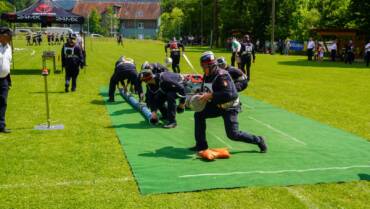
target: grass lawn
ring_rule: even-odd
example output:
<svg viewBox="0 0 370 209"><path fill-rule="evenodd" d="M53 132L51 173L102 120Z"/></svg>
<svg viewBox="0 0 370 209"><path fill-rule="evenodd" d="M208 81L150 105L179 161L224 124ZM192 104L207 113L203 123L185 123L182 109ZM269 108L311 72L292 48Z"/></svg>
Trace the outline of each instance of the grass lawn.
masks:
<svg viewBox="0 0 370 209"><path fill-rule="evenodd" d="M65 131L42 132L33 130L34 125L45 123L45 108L43 79L40 74L41 62L41 51L49 49L59 52L61 46L50 47L45 44L41 47L25 47L25 40L16 40L15 48L27 48L14 53L16 69L12 71L13 87L10 91L6 125L14 131L10 135L0 135L0 208L231 208L369 208L370 184L367 180L349 183L310 185L305 186L248 188L144 196L140 194L116 135L99 92L100 86L107 86L116 60L121 54L134 58L138 67L146 60L164 62L164 44L156 41L137 41L127 40L123 49L112 40L90 40L86 42L88 53L88 66L79 76L77 93L64 93L64 76L51 74L49 80L51 114L54 124L65 124ZM364 68L363 64L345 65L341 63L307 63L304 57L294 56L282 56L258 55L256 63L252 68L252 81L245 94L287 110L355 134L370 140L370 68ZM188 48L187 55L197 67L199 55L205 48ZM216 49L217 54L229 58L230 54ZM183 72L188 68L183 60L181 64Z"/></svg>

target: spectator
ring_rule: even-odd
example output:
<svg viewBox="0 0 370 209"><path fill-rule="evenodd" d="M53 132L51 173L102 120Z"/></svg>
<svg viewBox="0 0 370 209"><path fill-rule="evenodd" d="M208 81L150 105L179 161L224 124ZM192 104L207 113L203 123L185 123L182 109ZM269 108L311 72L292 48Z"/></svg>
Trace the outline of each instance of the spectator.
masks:
<svg viewBox="0 0 370 209"><path fill-rule="evenodd" d="M337 40L334 40L333 44L331 46L331 61L335 62L336 58L337 50Z"/></svg>
<svg viewBox="0 0 370 209"><path fill-rule="evenodd" d="M366 62L366 66L369 67L370 59L370 38L365 46L365 50Z"/></svg>
<svg viewBox="0 0 370 209"><path fill-rule="evenodd" d="M285 40L284 47L284 53L285 55L289 55L290 48L291 46L290 41L288 38Z"/></svg>
<svg viewBox="0 0 370 209"><path fill-rule="evenodd" d="M308 61L312 61L312 58L314 54L315 46L315 41L314 43L313 38L310 38L308 42L307 49L307 51Z"/></svg>
<svg viewBox="0 0 370 209"><path fill-rule="evenodd" d="M346 56L345 63L347 63L352 64L352 63L354 60L354 45L352 40L350 40L347 45L345 49Z"/></svg>
<svg viewBox="0 0 370 209"><path fill-rule="evenodd" d="M0 27L0 133L8 133L12 132L10 130L6 128L5 117L6 110L7 108L7 104L8 92L11 86L10 69L10 67L12 59L12 50L10 45L9 44L11 40L11 34L12 34L10 29L6 27Z"/></svg>

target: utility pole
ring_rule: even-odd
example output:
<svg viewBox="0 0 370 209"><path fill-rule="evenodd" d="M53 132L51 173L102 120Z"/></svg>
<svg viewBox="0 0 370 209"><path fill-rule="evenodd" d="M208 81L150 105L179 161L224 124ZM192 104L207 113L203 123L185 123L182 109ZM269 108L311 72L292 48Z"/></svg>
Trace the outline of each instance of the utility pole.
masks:
<svg viewBox="0 0 370 209"><path fill-rule="evenodd" d="M88 34L90 34L90 22L89 24L90 20L90 13L88 13L87 20L88 20L87 25L88 23Z"/></svg>
<svg viewBox="0 0 370 209"><path fill-rule="evenodd" d="M201 2L201 46L203 46L203 18L204 20L203 15L203 0L199 1Z"/></svg>
<svg viewBox="0 0 370 209"><path fill-rule="evenodd" d="M272 23L271 38L271 54L274 54L275 50L274 49L275 31L275 0L272 0Z"/></svg>

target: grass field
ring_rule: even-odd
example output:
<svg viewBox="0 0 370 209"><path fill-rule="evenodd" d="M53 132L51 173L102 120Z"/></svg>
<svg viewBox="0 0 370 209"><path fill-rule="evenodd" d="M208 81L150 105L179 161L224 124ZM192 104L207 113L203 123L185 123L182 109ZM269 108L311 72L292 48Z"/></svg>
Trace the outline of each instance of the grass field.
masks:
<svg viewBox="0 0 370 209"><path fill-rule="evenodd" d="M52 74L49 78L50 89L51 113L54 124L65 124L65 131L41 132L33 130L34 125L45 123L45 108L42 78L40 74L42 50L53 49L59 51L60 47L30 47L25 50L15 52L16 68L13 72L13 87L10 92L7 116L7 124L14 132L9 135L0 135L0 208L357 208L370 208L368 204L370 197L370 183L366 181L348 183L282 187L247 188L144 196L140 195L139 191L117 138L99 92L100 87L108 85L115 61L121 54L134 58L138 66L146 60L163 62L164 56L163 43L155 41L127 41L124 48L118 46L112 41L87 40L88 66L80 75L76 93L64 93L64 76ZM340 63L307 63L304 57L294 56L282 56L258 55L256 63L252 69L252 82L245 94L287 110L355 134L370 140L370 69L358 63L351 66ZM205 48L189 48L187 53L194 65L198 66L198 57ZM23 41L19 40L15 42L15 48L26 48ZM229 54L217 49L217 55L223 55L229 58ZM187 69L184 61L181 69Z"/></svg>

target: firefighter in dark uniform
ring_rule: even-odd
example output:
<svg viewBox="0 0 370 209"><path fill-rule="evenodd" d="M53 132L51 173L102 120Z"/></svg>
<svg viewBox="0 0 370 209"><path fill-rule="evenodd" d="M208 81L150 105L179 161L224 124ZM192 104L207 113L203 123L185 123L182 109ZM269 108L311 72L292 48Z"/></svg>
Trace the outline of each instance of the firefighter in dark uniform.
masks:
<svg viewBox="0 0 370 209"><path fill-rule="evenodd" d="M159 119L157 115L158 110L161 112L162 118L168 121L168 123L162 127L169 129L177 127L176 117L176 113L183 113L185 109L185 89L182 83L182 78L180 74L169 72L163 72L159 74L155 74L149 69L144 68L141 72L141 80L147 84L147 104L151 111L152 115L151 122L155 124L158 123ZM176 99L180 98L179 106L176 103Z"/></svg>
<svg viewBox="0 0 370 209"><path fill-rule="evenodd" d="M250 80L250 71L252 59L254 64L256 58L255 55L255 48L253 44L250 39L249 35L245 35L243 41L243 43L241 43L241 48L240 52L241 58L241 70L248 76L248 80Z"/></svg>
<svg viewBox="0 0 370 209"><path fill-rule="evenodd" d="M150 63L146 61L142 64L141 71L142 69L142 72L149 70L154 74L154 76L161 73L165 72L169 72L168 68L159 63ZM148 98L151 91L149 90L151 90L149 85L147 85L147 89L146 91L145 98ZM143 92L139 92L139 95L140 101L144 101L144 94ZM139 79L140 87L143 80ZM145 102L148 103L147 99ZM171 59L170 57L169 59ZM140 75L141 77L141 74Z"/></svg>
<svg viewBox="0 0 370 209"><path fill-rule="evenodd" d="M127 92L128 86L130 83L133 88L134 86L134 91L138 93L142 92L139 85L139 79L135 64L133 60L129 58L121 57L116 63L114 72L110 80L109 91L109 98L108 102L114 102L115 92L117 86L120 82L122 84L125 91L126 92ZM127 80L127 83L124 82Z"/></svg>
<svg viewBox="0 0 370 209"><path fill-rule="evenodd" d="M181 52L180 50L181 48L183 53L185 50L184 45L179 42L177 42L176 38L172 38L174 39L168 43L165 47L165 52L167 57L168 55L168 48L170 48L170 56L172 59L172 66L173 72L178 73L180 73L180 65L179 67L180 62Z"/></svg>
<svg viewBox="0 0 370 209"><path fill-rule="evenodd" d="M64 67L66 71L65 78L65 92L69 92L70 79L71 80L72 78L72 86L71 90L76 92L77 82L77 78L79 74L80 68L82 69L84 65L83 60L84 60L81 48L76 44L76 37L75 35L71 35L68 39L66 44L62 47L62 53L61 51L62 59L62 67Z"/></svg>
<svg viewBox="0 0 370 209"><path fill-rule="evenodd" d="M239 130L238 118L238 114L241 108L237 91L231 77L227 71L221 69L217 66L217 62L213 53L211 52L206 52L202 54L200 61L204 72L204 79L202 89L203 93L200 100L207 103L205 107L201 112L194 113L196 146L189 149L195 151L203 151L209 148L206 139L206 118L214 118L222 116L224 121L224 124L227 135L231 140L254 144L258 145L261 153L265 153L267 150L264 137L260 136L256 136Z"/></svg>
<svg viewBox="0 0 370 209"><path fill-rule="evenodd" d="M167 72L169 71L167 67L159 63L150 63L146 61L147 62L144 62L142 66L142 70L145 69L149 69L151 70L153 74L158 74L163 72Z"/></svg>
<svg viewBox="0 0 370 209"><path fill-rule="evenodd" d="M233 81L238 92L242 92L244 90L248 87L248 79L247 77L241 70L228 65L225 58L223 57L221 57L217 59L218 66L222 69L226 70L230 75Z"/></svg>

